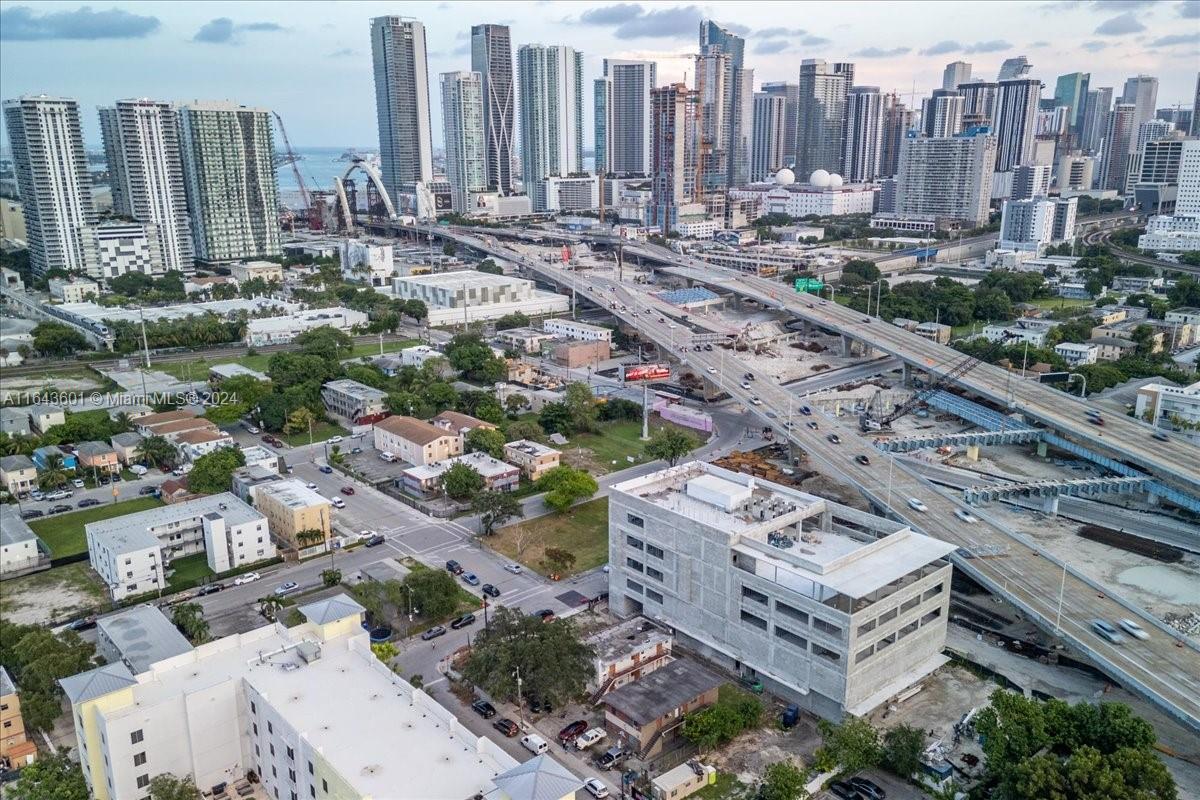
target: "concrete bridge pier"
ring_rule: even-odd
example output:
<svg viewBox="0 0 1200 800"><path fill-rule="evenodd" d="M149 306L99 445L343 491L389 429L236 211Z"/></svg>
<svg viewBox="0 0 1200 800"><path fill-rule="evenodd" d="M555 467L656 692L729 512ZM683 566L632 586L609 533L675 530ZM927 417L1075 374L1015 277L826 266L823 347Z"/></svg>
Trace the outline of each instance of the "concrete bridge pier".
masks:
<svg viewBox="0 0 1200 800"><path fill-rule="evenodd" d="M975 461L979 461L980 445L968 445L966 451L967 460Z"/></svg>
<svg viewBox="0 0 1200 800"><path fill-rule="evenodd" d="M825 532L831 532L832 516L832 512L826 511L821 513L820 522L820 529Z"/></svg>
<svg viewBox="0 0 1200 800"><path fill-rule="evenodd" d="M842 357L851 357L853 354L853 350L854 340L845 335L841 335L841 353Z"/></svg>
<svg viewBox="0 0 1200 800"><path fill-rule="evenodd" d="M1059 503L1059 495L1055 494L1044 495L1042 499L1042 512L1052 516L1057 516Z"/></svg>
<svg viewBox="0 0 1200 800"><path fill-rule="evenodd" d="M910 385L911 377L911 370L910 365L906 362L902 362L901 375L902 373L902 383L901 385L906 387Z"/></svg>
<svg viewBox="0 0 1200 800"><path fill-rule="evenodd" d="M1045 458L1048 452L1048 447L1047 443L1043 440L1037 442L1037 446L1036 450L1038 457Z"/></svg>

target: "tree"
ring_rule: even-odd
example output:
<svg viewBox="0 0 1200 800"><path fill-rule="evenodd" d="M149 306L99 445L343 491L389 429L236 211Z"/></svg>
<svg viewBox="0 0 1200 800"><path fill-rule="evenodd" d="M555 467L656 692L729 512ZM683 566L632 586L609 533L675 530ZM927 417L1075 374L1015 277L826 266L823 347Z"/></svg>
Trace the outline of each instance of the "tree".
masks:
<svg viewBox="0 0 1200 800"><path fill-rule="evenodd" d="M529 317L522 312L518 311L503 316L496 320L495 325L495 330L500 331L529 326Z"/></svg>
<svg viewBox="0 0 1200 800"><path fill-rule="evenodd" d="M188 475L188 486L191 491L203 494L214 494L230 491L232 474L236 469L245 465L245 456L238 447L223 447L195 459L191 470Z"/></svg>
<svg viewBox="0 0 1200 800"><path fill-rule="evenodd" d="M353 339L345 332L329 326L321 326L300 333L293 341L294 345L299 345L302 354L319 356L327 361L336 363L342 359L351 357L353 350Z"/></svg>
<svg viewBox="0 0 1200 800"><path fill-rule="evenodd" d="M399 415L426 418L433 415L425 397L411 391L398 391L388 394L386 401L386 406L391 413Z"/></svg>
<svg viewBox="0 0 1200 800"><path fill-rule="evenodd" d="M472 498L471 505L472 511L480 516L481 533L486 536L491 535L497 527L501 527L510 519L521 516L522 507L520 503L511 493L494 491L483 491L478 493Z"/></svg>
<svg viewBox="0 0 1200 800"><path fill-rule="evenodd" d="M645 452L654 459L667 461L669 466L674 467L680 458L692 451L698 444L694 437L674 427L660 427L651 434L651 438L645 447Z"/></svg>
<svg viewBox="0 0 1200 800"><path fill-rule="evenodd" d="M506 443L505 435L498 429L478 427L470 429L465 438L467 452L483 452L497 459L503 458L504 452L504 447Z"/></svg>
<svg viewBox="0 0 1200 800"><path fill-rule="evenodd" d="M386 664L396 657L400 653L392 642L379 642L370 645L371 650L378 660Z"/></svg>
<svg viewBox="0 0 1200 800"><path fill-rule="evenodd" d="M425 618L434 619L445 618L456 611L459 597L459 588L454 578L444 570L419 569L408 574L401 584L410 595L412 604ZM391 595L395 605L399 605L399 591Z"/></svg>
<svg viewBox="0 0 1200 800"><path fill-rule="evenodd" d="M1013 307L1010 296L1000 289L992 288L981 288L975 292L975 306L974 315L976 319L987 321L998 320L1010 320L1013 316Z"/></svg>
<svg viewBox="0 0 1200 800"><path fill-rule="evenodd" d="M484 480L480 473L468 464L457 462L444 472L442 479L442 485L447 496L456 499L464 499L472 496L482 490L485 484Z"/></svg>
<svg viewBox="0 0 1200 800"><path fill-rule="evenodd" d="M418 322L428 317L428 312L427 305L422 301L418 299L409 299L404 302L403 313Z"/></svg>
<svg viewBox="0 0 1200 800"><path fill-rule="evenodd" d="M283 432L290 435L308 431L316 420L315 415L308 407L300 407L288 414L286 422L283 427Z"/></svg>
<svg viewBox="0 0 1200 800"><path fill-rule="evenodd" d="M641 404L622 398L610 398L599 406L599 418L603 421L617 421L640 420L642 415L642 408Z"/></svg>
<svg viewBox="0 0 1200 800"><path fill-rule="evenodd" d="M551 547L545 549L541 566L551 573L551 577L556 579L563 574L568 572L577 560L574 554L564 549Z"/></svg>
<svg viewBox="0 0 1200 800"><path fill-rule="evenodd" d="M451 241L446 241L443 246L443 254L452 257L456 255L457 251L457 246L455 242Z"/></svg>
<svg viewBox="0 0 1200 800"><path fill-rule="evenodd" d="M824 738L821 750L847 773L854 773L877 766L881 762L883 755L877 732L867 719L856 717L848 717L843 723L835 725L823 719L817 724Z"/></svg>
<svg viewBox="0 0 1200 800"><path fill-rule="evenodd" d="M73 762L64 751L41 756L32 764L23 768L16 783L11 785L6 793L14 800L88 800L90 794L79 765Z"/></svg>
<svg viewBox="0 0 1200 800"><path fill-rule="evenodd" d="M458 392L450 384L441 380L437 380L426 383L421 395L425 404L432 408L434 414L455 407L459 398ZM444 359L434 359L430 361L444 362Z"/></svg>
<svg viewBox="0 0 1200 800"><path fill-rule="evenodd" d="M491 697L511 701L518 701L516 675L519 670L525 697L548 701L557 706L584 693L594 654L593 649L581 641L576 627L566 620L555 620L547 623L518 609L496 606L489 627L477 633L463 673L467 681L483 688Z"/></svg>
<svg viewBox="0 0 1200 800"><path fill-rule="evenodd" d="M315 529L309 528L298 531L295 535L298 546L303 549L324 541L325 537L325 532L320 529Z"/></svg>
<svg viewBox="0 0 1200 800"><path fill-rule="evenodd" d="M65 631L58 635L44 627L19 625L0 617L0 666L5 667L22 692L22 714L27 729L50 731L60 715L62 691L58 680L82 672L93 666L94 646L84 641L73 631Z"/></svg>
<svg viewBox="0 0 1200 800"><path fill-rule="evenodd" d="M881 278L882 274L874 262L863 259L851 259L842 268L843 275L848 274L852 274L857 276L867 283L873 283Z"/></svg>
<svg viewBox="0 0 1200 800"><path fill-rule="evenodd" d="M526 440L541 442L545 441L545 432L541 425L534 421L530 420L521 420L508 423L506 430L506 437L509 441Z"/></svg>
<svg viewBox="0 0 1200 800"><path fill-rule="evenodd" d="M1144 357L1151 354L1155 346L1155 330L1148 325L1142 324L1136 326L1132 332L1132 340L1136 345L1135 354Z"/></svg>
<svg viewBox="0 0 1200 800"><path fill-rule="evenodd" d="M38 484L41 489L52 489L63 485L67 482L68 478L64 463L63 455L51 454L46 457L44 469L38 473Z"/></svg>
<svg viewBox="0 0 1200 800"><path fill-rule="evenodd" d="M503 360L495 357L491 349L477 333L460 333L452 338L445 348L445 352L451 366L469 378L484 383L493 383L503 379L508 371Z"/></svg>
<svg viewBox="0 0 1200 800"><path fill-rule="evenodd" d="M500 275L504 274L503 269L492 260L489 258L478 263L475 270L489 274Z"/></svg>
<svg viewBox="0 0 1200 800"><path fill-rule="evenodd" d="M340 368L336 360L331 361L319 355L296 352L282 352L271 355L267 365L267 371L276 391L311 382L317 382L319 395L319 386L336 377Z"/></svg>
<svg viewBox="0 0 1200 800"><path fill-rule="evenodd" d="M342 579L342 571L335 568L332 568L321 571L322 584L327 587L334 587L341 583Z"/></svg>
<svg viewBox="0 0 1200 800"><path fill-rule="evenodd" d="M150 291L154 286L154 280L152 276L139 272L130 272L108 279L108 285L112 292L127 297L136 297Z"/></svg>
<svg viewBox="0 0 1200 800"><path fill-rule="evenodd" d="M189 775L181 779L169 773L163 773L152 778L149 785L150 800L202 800L202 793L195 785L193 777Z"/></svg>
<svg viewBox="0 0 1200 800"><path fill-rule="evenodd" d="M589 385L582 382L572 382L565 388L563 403L566 407L570 415L572 431L577 432L593 432L597 426L598 413L596 399Z"/></svg>
<svg viewBox="0 0 1200 800"><path fill-rule="evenodd" d="M598 490L598 485L594 478L586 472L566 465L561 465L550 470L538 480L537 487L540 491L545 492L544 503L549 507L561 513L565 511L578 501L593 496Z"/></svg>
<svg viewBox="0 0 1200 800"><path fill-rule="evenodd" d="M66 357L78 352L91 349L85 338L80 332L69 326L62 323L52 322L42 322L33 328L32 332L33 340L33 349L42 355L47 356Z"/></svg>
<svg viewBox="0 0 1200 800"><path fill-rule="evenodd" d="M781 761L768 766L764 774L764 779L758 794L759 800L805 800L810 796L805 787L805 772L789 761Z"/></svg>
<svg viewBox="0 0 1200 800"><path fill-rule="evenodd" d="M192 602L176 604L172 610L172 623L194 644L200 644L207 640L209 635L209 625L205 619L203 609L200 604Z"/></svg>
<svg viewBox="0 0 1200 800"><path fill-rule="evenodd" d="M538 421L542 429L548 433L560 433L567 437L574 432L571 413L567 406L563 403L554 402L545 404L540 412Z"/></svg>
<svg viewBox="0 0 1200 800"><path fill-rule="evenodd" d="M761 720L762 704L756 697L727 683L719 688L718 701L711 706L689 713L685 718L681 734L698 747L702 752L710 750L733 739L745 730L757 726Z"/></svg>
<svg viewBox="0 0 1200 800"><path fill-rule="evenodd" d="M507 396L504 401L504 407L510 419L516 419L519 413L530 405L530 401L528 397L519 393L512 393Z"/></svg>
<svg viewBox="0 0 1200 800"><path fill-rule="evenodd" d="M276 620L279 611L283 608L283 602L280 597L273 595L269 595L259 599L259 610L262 615L270 620Z"/></svg>
<svg viewBox="0 0 1200 800"><path fill-rule="evenodd" d="M883 738L883 758L882 762L885 767L899 776L906 779L915 773L920 765L920 756L924 748L924 736L920 730L907 725L902 724L886 731Z"/></svg>

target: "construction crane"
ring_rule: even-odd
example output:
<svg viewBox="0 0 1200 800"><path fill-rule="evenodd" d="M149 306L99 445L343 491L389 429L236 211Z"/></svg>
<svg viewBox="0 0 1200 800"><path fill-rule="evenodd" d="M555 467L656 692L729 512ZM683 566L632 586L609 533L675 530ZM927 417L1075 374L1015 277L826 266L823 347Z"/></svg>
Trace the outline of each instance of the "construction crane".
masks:
<svg viewBox="0 0 1200 800"><path fill-rule="evenodd" d="M282 119L278 112L272 111L279 127L286 152L286 160L290 163L298 189L301 195L305 216L312 220L314 215L310 195L305 185L297 163L299 159L291 145Z"/></svg>
<svg viewBox="0 0 1200 800"><path fill-rule="evenodd" d="M945 388L984 362L989 360L1006 345L1010 338L1016 338L1014 334L1004 331L1000 339L991 345L981 358L968 355L942 376L915 393L904 402L894 407L891 412L878 418L872 415L872 410L875 406L874 399L867 405L867 409L859 418L861 431L879 431L891 428L891 423L913 411L935 393Z"/></svg>

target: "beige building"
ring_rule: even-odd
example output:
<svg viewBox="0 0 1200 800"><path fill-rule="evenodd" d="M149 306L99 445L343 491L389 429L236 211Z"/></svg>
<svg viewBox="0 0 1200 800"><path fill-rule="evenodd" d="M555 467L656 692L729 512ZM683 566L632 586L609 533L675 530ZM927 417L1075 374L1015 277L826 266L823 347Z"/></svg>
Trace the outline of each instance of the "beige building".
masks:
<svg viewBox="0 0 1200 800"><path fill-rule="evenodd" d="M268 261L246 261L229 264L230 276L240 283L256 278L269 282L273 280L282 283L284 279L283 267L279 264Z"/></svg>
<svg viewBox="0 0 1200 800"><path fill-rule="evenodd" d="M610 343L603 340L586 341L576 340L570 340L553 345L552 354L553 360L560 365L570 368L575 368L592 365L609 358L611 351Z"/></svg>
<svg viewBox="0 0 1200 800"><path fill-rule="evenodd" d="M441 428L424 421L409 416L390 416L374 425L374 447L381 453L390 453L400 460L413 465L423 465L435 463L462 454L464 450L464 440L461 434Z"/></svg>
<svg viewBox="0 0 1200 800"><path fill-rule="evenodd" d="M463 436L475 429L497 429L495 424L452 410L446 410L433 417L430 421L433 425L448 432Z"/></svg>
<svg viewBox="0 0 1200 800"><path fill-rule="evenodd" d="M1097 347L1096 357L1098 361L1115 361L1126 355L1132 355L1137 346L1131 340L1123 338L1110 336L1101 336L1088 339L1086 344Z"/></svg>
<svg viewBox="0 0 1200 800"><path fill-rule="evenodd" d="M27 492L37 487L37 469L29 457L24 455L13 455L0 458L0 482L5 490L14 495L23 492Z"/></svg>
<svg viewBox="0 0 1200 800"><path fill-rule="evenodd" d="M266 517L270 531L279 541L300 549L315 546L315 541L302 543L297 539L299 532L307 530L320 530L323 535L323 543L328 542L331 531L331 502L296 478L260 484L254 492L255 507Z"/></svg>
<svg viewBox="0 0 1200 800"><path fill-rule="evenodd" d="M532 481L536 481L550 470L560 465L561 453L557 450L532 440L518 440L505 444L505 460L519 467L522 473Z"/></svg>
<svg viewBox="0 0 1200 800"><path fill-rule="evenodd" d="M27 241L27 235L22 206L19 201L6 198L0 198L0 238Z"/></svg>
<svg viewBox="0 0 1200 800"><path fill-rule="evenodd" d="M0 769L17 769L33 762L37 757L37 745L28 739L22 718L20 700L14 683L6 670L0 666Z"/></svg>

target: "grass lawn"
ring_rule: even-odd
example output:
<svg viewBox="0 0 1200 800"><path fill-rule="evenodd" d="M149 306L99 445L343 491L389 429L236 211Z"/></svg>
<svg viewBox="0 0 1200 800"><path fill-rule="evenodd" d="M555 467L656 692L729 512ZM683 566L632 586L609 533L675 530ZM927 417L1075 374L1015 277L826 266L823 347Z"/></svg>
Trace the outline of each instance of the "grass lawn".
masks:
<svg viewBox="0 0 1200 800"><path fill-rule="evenodd" d="M750 787L740 782L732 773L718 772L715 783L705 786L696 792L693 797L703 800L738 800L749 796Z"/></svg>
<svg viewBox="0 0 1200 800"><path fill-rule="evenodd" d="M644 454L645 442L641 441L641 421L621 421L601 424L599 432L594 434L580 434L570 438L569 444L560 448L568 459L589 462L581 465L588 468L595 474L602 474L618 470L648 460ZM698 447L704 440L702 433L677 426L652 414L650 422L651 435L659 427L675 427L695 438ZM580 448L590 452L590 458L578 452Z"/></svg>
<svg viewBox="0 0 1200 800"><path fill-rule="evenodd" d="M1032 304L1044 309L1051 309L1089 307L1095 305L1095 301L1091 299L1070 298L1056 297L1040 298L1030 301Z"/></svg>
<svg viewBox="0 0 1200 800"><path fill-rule="evenodd" d="M104 504L83 510L30 521L29 526L46 544L51 550L52 557L59 558L87 551L87 547L84 528L85 524L152 508L162 505L161 501L154 497L148 496L115 503Z"/></svg>
<svg viewBox="0 0 1200 800"><path fill-rule="evenodd" d="M202 582L204 578L214 574L207 564L207 558L205 553L198 553L182 558L176 559L171 562L172 574L168 581L168 589L173 592L177 587L182 588Z"/></svg>
<svg viewBox="0 0 1200 800"><path fill-rule="evenodd" d="M574 507L564 514L553 513L501 529L484 541L493 549L543 575L549 572L539 564L548 546L568 550L576 556L573 573L583 572L608 562L608 498L600 498Z"/></svg>
<svg viewBox="0 0 1200 800"><path fill-rule="evenodd" d="M311 437L311 441L315 443L324 441L334 436L344 436L349 435L348 431L337 425L322 421L313 425ZM310 441L310 433L306 430L297 434L280 436L286 443L293 447L308 445Z"/></svg>

